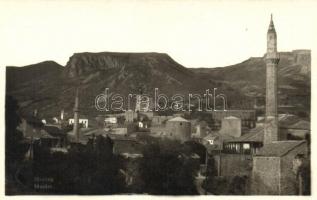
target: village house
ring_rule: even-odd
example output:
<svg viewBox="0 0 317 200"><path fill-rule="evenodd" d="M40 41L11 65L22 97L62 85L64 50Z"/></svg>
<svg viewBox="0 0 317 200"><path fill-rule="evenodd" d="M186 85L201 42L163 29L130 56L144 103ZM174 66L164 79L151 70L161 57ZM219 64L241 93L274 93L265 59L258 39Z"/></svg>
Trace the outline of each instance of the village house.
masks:
<svg viewBox="0 0 317 200"><path fill-rule="evenodd" d="M211 113L212 117L213 120L217 122L221 122L223 118L231 116L234 117L239 118L241 121L241 126L243 127L250 128L254 128L256 123L256 111L254 110L218 110L214 111L208 111L208 113Z"/></svg>
<svg viewBox="0 0 317 200"><path fill-rule="evenodd" d="M190 140L191 136L191 122L181 117L176 117L171 119L166 122L166 137L184 142Z"/></svg>
<svg viewBox="0 0 317 200"><path fill-rule="evenodd" d="M297 183L295 174L292 169L294 158L299 154L307 155L307 145L305 141L278 141L267 144L262 148L259 151L253 158L252 183L251 188L252 194L271 195L297 195Z"/></svg>
<svg viewBox="0 0 317 200"><path fill-rule="evenodd" d="M82 127L87 128L88 128L88 121L90 120L86 119L79 119L79 123ZM69 125L73 125L74 123L74 118L72 118L68 120L69 124Z"/></svg>
<svg viewBox="0 0 317 200"><path fill-rule="evenodd" d="M250 174L252 170L252 158L259 150L263 145L263 139L264 131L263 127L258 127L253 129L252 129L240 137L235 137L229 138L223 141L223 147L221 153L215 156L215 159L219 169L218 174L220 176L246 176L250 177Z"/></svg>
<svg viewBox="0 0 317 200"><path fill-rule="evenodd" d="M203 120L201 121L195 120L191 120L192 126L191 124L192 128L192 133L191 137L194 138L201 139L205 137L210 133L211 133L211 128L209 127L207 122Z"/></svg>
<svg viewBox="0 0 317 200"><path fill-rule="evenodd" d="M310 122L306 120L300 118L294 115L286 114L282 115L279 115L279 130L280 134L284 136L284 138L288 139L289 140L303 140L309 136L310 136Z"/></svg>
<svg viewBox="0 0 317 200"><path fill-rule="evenodd" d="M310 137L311 128L310 127L310 122L295 115L291 114L279 114L278 116L279 130L279 134L281 138L281 140L302 140L308 137ZM263 128L265 121L265 119L266 118L262 117L257 121L256 125L257 127L262 126Z"/></svg>

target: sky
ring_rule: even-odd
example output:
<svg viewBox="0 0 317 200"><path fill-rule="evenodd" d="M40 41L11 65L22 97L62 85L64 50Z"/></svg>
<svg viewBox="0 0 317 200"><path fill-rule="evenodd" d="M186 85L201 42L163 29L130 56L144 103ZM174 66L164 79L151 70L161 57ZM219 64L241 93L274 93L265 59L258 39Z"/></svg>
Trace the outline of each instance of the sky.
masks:
<svg viewBox="0 0 317 200"><path fill-rule="evenodd" d="M105 51L118 52L154 52L167 53L177 62L187 67L218 67L230 65L242 62L250 57L263 56L266 50L266 34L270 19L270 15L272 12L278 37L278 51L290 51L296 49L311 49L317 33L313 26L316 22L316 16L313 2L283 1L276 2L270 1L210 1L204 0L188 1L165 0L113 1L56 0L34 1L0 1L0 66L23 66L49 60L53 60L64 66L73 53L82 52L101 52Z"/></svg>

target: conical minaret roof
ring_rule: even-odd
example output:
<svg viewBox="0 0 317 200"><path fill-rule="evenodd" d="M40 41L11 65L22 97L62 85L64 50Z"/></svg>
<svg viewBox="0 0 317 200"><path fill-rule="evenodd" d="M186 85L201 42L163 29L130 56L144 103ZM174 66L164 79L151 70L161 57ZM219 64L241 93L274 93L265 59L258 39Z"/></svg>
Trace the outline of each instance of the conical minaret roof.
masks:
<svg viewBox="0 0 317 200"><path fill-rule="evenodd" d="M268 30L268 34L269 33L271 32L276 33L273 20L273 16L271 13L271 18Z"/></svg>

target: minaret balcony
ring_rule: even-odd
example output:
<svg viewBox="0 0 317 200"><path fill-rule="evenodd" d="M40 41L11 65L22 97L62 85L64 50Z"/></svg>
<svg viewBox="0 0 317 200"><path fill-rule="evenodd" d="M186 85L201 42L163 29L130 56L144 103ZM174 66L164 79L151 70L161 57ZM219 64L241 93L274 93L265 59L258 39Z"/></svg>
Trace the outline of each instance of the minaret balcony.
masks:
<svg viewBox="0 0 317 200"><path fill-rule="evenodd" d="M269 52L271 53L267 53L265 57L267 59L278 59L279 61L280 57L280 56L278 52Z"/></svg>

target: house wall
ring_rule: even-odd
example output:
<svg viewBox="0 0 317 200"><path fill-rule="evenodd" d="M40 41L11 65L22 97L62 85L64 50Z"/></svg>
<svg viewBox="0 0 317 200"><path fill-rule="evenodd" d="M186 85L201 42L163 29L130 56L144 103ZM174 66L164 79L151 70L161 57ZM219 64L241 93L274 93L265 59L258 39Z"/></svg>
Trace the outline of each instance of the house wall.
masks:
<svg viewBox="0 0 317 200"><path fill-rule="evenodd" d="M221 121L224 117L233 116L241 119L242 127L251 127L251 128L255 127L256 118L255 111L256 110L228 110L226 111L210 111L211 115L212 113L212 118L215 120Z"/></svg>
<svg viewBox="0 0 317 200"><path fill-rule="evenodd" d="M151 129L150 130L151 134L158 134L162 135L162 136L166 134L166 130L167 131L165 126L153 126L149 128Z"/></svg>
<svg viewBox="0 0 317 200"><path fill-rule="evenodd" d="M137 113L133 112L135 111L128 110L130 111L126 111L124 116L125 116L126 123L127 122L133 122L135 118L136 120L137 116Z"/></svg>
<svg viewBox="0 0 317 200"><path fill-rule="evenodd" d="M88 119L79 119L79 124L82 124L84 128L88 128ZM69 118L69 125L70 125L74 124L74 120L75 121L72 117L70 120Z"/></svg>
<svg viewBox="0 0 317 200"><path fill-rule="evenodd" d="M252 187L252 194L269 195L297 195L297 183L295 174L292 170L293 164L293 160L297 154L307 154L307 148L306 143L302 143L302 144L293 149L286 154L281 157L254 157L253 160Z"/></svg>
<svg viewBox="0 0 317 200"><path fill-rule="evenodd" d="M104 121L105 121L106 124L110 123L111 124L116 124L117 122L117 118L115 117L106 117Z"/></svg>
<svg viewBox="0 0 317 200"><path fill-rule="evenodd" d="M302 143L301 145L297 147L281 158L281 194L284 195L296 195L297 193L297 185L295 173L292 171L293 161L293 160L297 154L303 154L307 155L307 148L306 143Z"/></svg>
<svg viewBox="0 0 317 200"><path fill-rule="evenodd" d="M178 140L183 141L185 141L190 140L191 136L191 124L190 122L180 121L182 122L174 121L168 121L166 125L167 135L167 137Z"/></svg>
<svg viewBox="0 0 317 200"><path fill-rule="evenodd" d="M161 125L166 121L174 117L172 116L153 116L152 119L152 126Z"/></svg>
<svg viewBox="0 0 317 200"><path fill-rule="evenodd" d="M248 176L251 174L252 168L252 159L251 155L237 154L225 154L221 153L223 154L214 155L219 174L217 175L226 177L235 176Z"/></svg>
<svg viewBox="0 0 317 200"><path fill-rule="evenodd" d="M224 118L221 123L221 131L220 129L221 134L226 134L235 137L240 137L241 135L241 119L237 118Z"/></svg>
<svg viewBox="0 0 317 200"><path fill-rule="evenodd" d="M277 195L281 192L279 192L280 188L280 175L281 177L280 168L280 158L278 157L269 157L255 156L257 157L253 157L253 167L251 181L251 194L260 195Z"/></svg>
<svg viewBox="0 0 317 200"><path fill-rule="evenodd" d="M305 135L308 134L310 134L310 131L309 130L299 129L292 129L280 128L279 131L279 133L283 135L286 140L288 134L291 134L293 136L299 137L303 139L305 139Z"/></svg>
<svg viewBox="0 0 317 200"><path fill-rule="evenodd" d="M207 134L207 127L200 124L199 124L197 125L196 125L194 129L195 129L192 135L192 136L197 137L204 138Z"/></svg>
<svg viewBox="0 0 317 200"><path fill-rule="evenodd" d="M128 129L126 128L116 128L112 129L112 134L116 134L123 135L128 133Z"/></svg>
<svg viewBox="0 0 317 200"><path fill-rule="evenodd" d="M223 148L223 140L221 138L217 137L205 137L202 141L204 144L205 142L205 147L207 148L209 152L215 150L222 150Z"/></svg>
<svg viewBox="0 0 317 200"><path fill-rule="evenodd" d="M140 111L139 114L147 116L151 121L154 115L154 113L153 112L149 112L148 110L148 112L144 112Z"/></svg>

